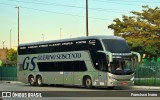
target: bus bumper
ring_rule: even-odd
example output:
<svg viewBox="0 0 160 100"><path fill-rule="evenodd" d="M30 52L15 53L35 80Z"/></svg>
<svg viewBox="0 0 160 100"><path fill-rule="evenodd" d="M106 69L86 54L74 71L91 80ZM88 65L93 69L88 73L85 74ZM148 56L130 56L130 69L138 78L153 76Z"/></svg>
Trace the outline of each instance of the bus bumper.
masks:
<svg viewBox="0 0 160 100"><path fill-rule="evenodd" d="M133 86L134 85L134 81L108 81L107 84L107 86Z"/></svg>

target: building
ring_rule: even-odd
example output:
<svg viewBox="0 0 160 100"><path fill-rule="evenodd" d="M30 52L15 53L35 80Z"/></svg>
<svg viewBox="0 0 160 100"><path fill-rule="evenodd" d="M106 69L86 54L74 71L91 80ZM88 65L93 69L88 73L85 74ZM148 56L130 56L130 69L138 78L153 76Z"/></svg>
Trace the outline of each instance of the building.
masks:
<svg viewBox="0 0 160 100"><path fill-rule="evenodd" d="M6 51L8 50L4 49L0 49L0 60L3 60L1 61L6 62L7 61L6 56Z"/></svg>

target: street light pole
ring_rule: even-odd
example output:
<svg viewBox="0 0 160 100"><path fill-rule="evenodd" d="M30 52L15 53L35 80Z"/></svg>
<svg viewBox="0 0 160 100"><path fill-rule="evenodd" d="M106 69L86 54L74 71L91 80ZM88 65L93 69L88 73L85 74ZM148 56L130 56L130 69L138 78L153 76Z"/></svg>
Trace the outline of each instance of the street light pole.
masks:
<svg viewBox="0 0 160 100"><path fill-rule="evenodd" d="M19 30L19 7L14 7L18 9L18 46L19 44L19 33L20 35Z"/></svg>
<svg viewBox="0 0 160 100"><path fill-rule="evenodd" d="M3 48L4 50L4 45L5 41L1 41L3 42Z"/></svg>
<svg viewBox="0 0 160 100"><path fill-rule="evenodd" d="M11 35L12 29L10 29L10 50L11 48Z"/></svg>
<svg viewBox="0 0 160 100"><path fill-rule="evenodd" d="M42 38L44 42L44 34L42 34Z"/></svg>
<svg viewBox="0 0 160 100"><path fill-rule="evenodd" d="M62 28L60 28L60 40L61 38L61 34Z"/></svg>
<svg viewBox="0 0 160 100"><path fill-rule="evenodd" d="M89 34L88 29L88 0L86 0L86 36L90 35Z"/></svg>

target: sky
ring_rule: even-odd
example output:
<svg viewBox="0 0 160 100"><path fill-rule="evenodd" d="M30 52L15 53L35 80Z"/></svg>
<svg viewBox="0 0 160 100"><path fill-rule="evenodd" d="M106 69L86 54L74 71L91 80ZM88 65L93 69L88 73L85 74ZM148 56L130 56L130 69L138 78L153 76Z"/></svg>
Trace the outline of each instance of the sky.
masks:
<svg viewBox="0 0 160 100"><path fill-rule="evenodd" d="M4 43L4 47L10 48L10 44L12 48L13 47L17 46L18 41L18 9L14 7L19 6L20 10L20 44L33 42L53 40L78 37L85 36L86 36L86 16L85 18L86 10L85 8L86 4L86 0L0 0L0 48L3 48L3 41ZM122 15L126 15L131 16L133 15L129 12L132 11L142 11L142 5L150 5L148 6L154 8L160 5L160 1L158 0L88 0L89 14L88 12L89 18L89 35L113 35L113 30L109 29L108 30L108 25L112 24L114 19L118 18L122 19ZM11 44L10 41L10 37L11 39Z"/></svg>

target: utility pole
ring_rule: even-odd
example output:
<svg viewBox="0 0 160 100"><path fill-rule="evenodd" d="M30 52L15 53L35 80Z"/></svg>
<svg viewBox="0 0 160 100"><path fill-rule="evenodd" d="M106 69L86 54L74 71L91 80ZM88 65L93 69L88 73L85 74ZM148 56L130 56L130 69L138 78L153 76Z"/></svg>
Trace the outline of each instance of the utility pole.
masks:
<svg viewBox="0 0 160 100"><path fill-rule="evenodd" d="M2 41L3 45L3 49L4 49L4 45L5 41Z"/></svg>
<svg viewBox="0 0 160 100"><path fill-rule="evenodd" d="M60 40L61 38L61 34L62 28L60 28Z"/></svg>
<svg viewBox="0 0 160 100"><path fill-rule="evenodd" d="M20 35L19 30L19 7L14 7L18 9L18 46L19 44L19 33Z"/></svg>
<svg viewBox="0 0 160 100"><path fill-rule="evenodd" d="M44 34L42 34L42 39L44 42Z"/></svg>
<svg viewBox="0 0 160 100"><path fill-rule="evenodd" d="M70 35L70 39L72 37L71 33Z"/></svg>
<svg viewBox="0 0 160 100"><path fill-rule="evenodd" d="M88 0L86 0L86 36L90 35L89 34L88 29Z"/></svg>
<svg viewBox="0 0 160 100"><path fill-rule="evenodd" d="M10 50L11 48L11 35L12 29L10 29Z"/></svg>

